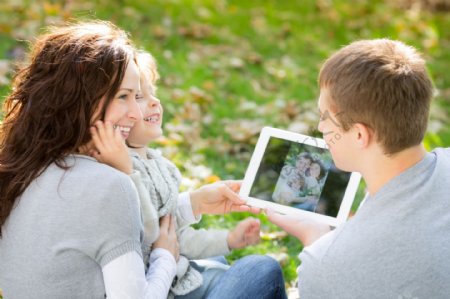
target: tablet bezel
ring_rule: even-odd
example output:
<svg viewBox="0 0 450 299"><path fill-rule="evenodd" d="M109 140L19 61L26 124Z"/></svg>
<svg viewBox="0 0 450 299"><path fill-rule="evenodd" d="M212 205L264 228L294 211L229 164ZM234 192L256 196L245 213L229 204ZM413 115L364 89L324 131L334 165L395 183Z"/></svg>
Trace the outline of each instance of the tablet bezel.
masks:
<svg viewBox="0 0 450 299"><path fill-rule="evenodd" d="M262 130L248 167L239 193L241 197L247 200L247 205L258 207L263 209L270 208L280 213L290 215L296 215L305 218L310 218L315 220L335 227L343 223L347 220L353 202L362 176L354 171L351 175L345 191L344 197L341 203L337 217L334 217L303 210L292 207L282 205L277 203L250 197L249 195L261 162L267 147L269 141L271 137L278 138L298 143L328 149L327 145L323 139L283 130L265 126Z"/></svg>

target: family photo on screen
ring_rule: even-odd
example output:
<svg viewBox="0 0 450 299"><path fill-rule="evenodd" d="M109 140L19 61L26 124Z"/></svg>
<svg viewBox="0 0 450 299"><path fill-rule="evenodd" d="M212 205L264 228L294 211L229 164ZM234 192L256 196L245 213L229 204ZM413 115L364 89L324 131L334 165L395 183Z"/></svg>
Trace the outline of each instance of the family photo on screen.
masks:
<svg viewBox="0 0 450 299"><path fill-rule="evenodd" d="M329 152L316 148L306 149L304 144L297 146L292 146L287 156L283 167L279 175L272 197L274 202L294 207L308 211L314 212L316 208L332 162Z"/></svg>

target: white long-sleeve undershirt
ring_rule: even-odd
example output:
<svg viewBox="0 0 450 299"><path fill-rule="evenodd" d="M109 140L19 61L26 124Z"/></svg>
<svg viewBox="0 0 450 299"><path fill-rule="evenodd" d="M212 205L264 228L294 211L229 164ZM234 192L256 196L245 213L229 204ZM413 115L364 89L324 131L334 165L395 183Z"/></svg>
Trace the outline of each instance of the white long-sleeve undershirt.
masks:
<svg viewBox="0 0 450 299"><path fill-rule="evenodd" d="M137 252L132 251L118 257L107 264L102 268L105 290L107 298L120 299L124 298L137 299L145 299L149 298L156 299L163 299L167 298L171 284L176 274L177 265L174 257L168 250L161 248L155 248L150 255L150 267L146 275L141 256ZM178 205L177 207L179 214L185 221L193 223L198 221L193 214L189 193L186 192L179 195Z"/></svg>

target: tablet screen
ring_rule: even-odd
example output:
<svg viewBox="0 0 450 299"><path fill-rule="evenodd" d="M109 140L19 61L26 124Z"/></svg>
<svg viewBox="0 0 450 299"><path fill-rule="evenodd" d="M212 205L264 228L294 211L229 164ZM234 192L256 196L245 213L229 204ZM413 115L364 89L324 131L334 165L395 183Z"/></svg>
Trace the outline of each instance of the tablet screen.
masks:
<svg viewBox="0 0 450 299"><path fill-rule="evenodd" d="M329 150L323 148L274 137L270 138L262 158L249 194L252 197L308 211L333 217L337 217L351 174L337 169L333 162Z"/></svg>

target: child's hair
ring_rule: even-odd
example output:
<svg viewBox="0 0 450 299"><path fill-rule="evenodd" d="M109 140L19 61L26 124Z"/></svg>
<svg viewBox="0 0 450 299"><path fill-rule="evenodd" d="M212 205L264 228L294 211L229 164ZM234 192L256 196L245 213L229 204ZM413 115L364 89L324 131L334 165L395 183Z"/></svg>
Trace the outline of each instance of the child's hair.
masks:
<svg viewBox="0 0 450 299"><path fill-rule="evenodd" d="M406 45L401 42L384 39L357 41L343 48L329 58L322 67L319 76L319 82L320 88L327 88L331 97L331 108L336 115L337 120L344 131L348 131L354 123L361 123L373 130L385 153L390 155L421 143L426 132L430 105L433 91L432 82L426 71L425 62L414 48Z"/></svg>
<svg viewBox="0 0 450 299"><path fill-rule="evenodd" d="M147 82L151 85L154 91L156 90L156 83L159 78L159 74L157 70L157 65L154 57L149 53L141 50L137 52L136 57L137 62L140 72L141 77Z"/></svg>
<svg viewBox="0 0 450 299"><path fill-rule="evenodd" d="M287 183L289 187L293 188L294 183L299 183L300 186L297 191L298 191L302 190L305 184L305 180L303 176L296 174L295 174L288 177L288 181Z"/></svg>
<svg viewBox="0 0 450 299"><path fill-rule="evenodd" d="M98 21L99 22L77 23L51 29L49 33L40 36L34 44L30 56L30 61L15 76L12 86L12 91L7 97L4 103L5 118L0 127L0 226L4 223L11 211L16 200L34 179L40 175L54 161L60 168L67 168L63 158L68 154L76 152L79 147L90 140L89 128L94 117L102 119L108 105L119 89L129 61L134 58L134 49L126 33L110 23Z"/></svg>

